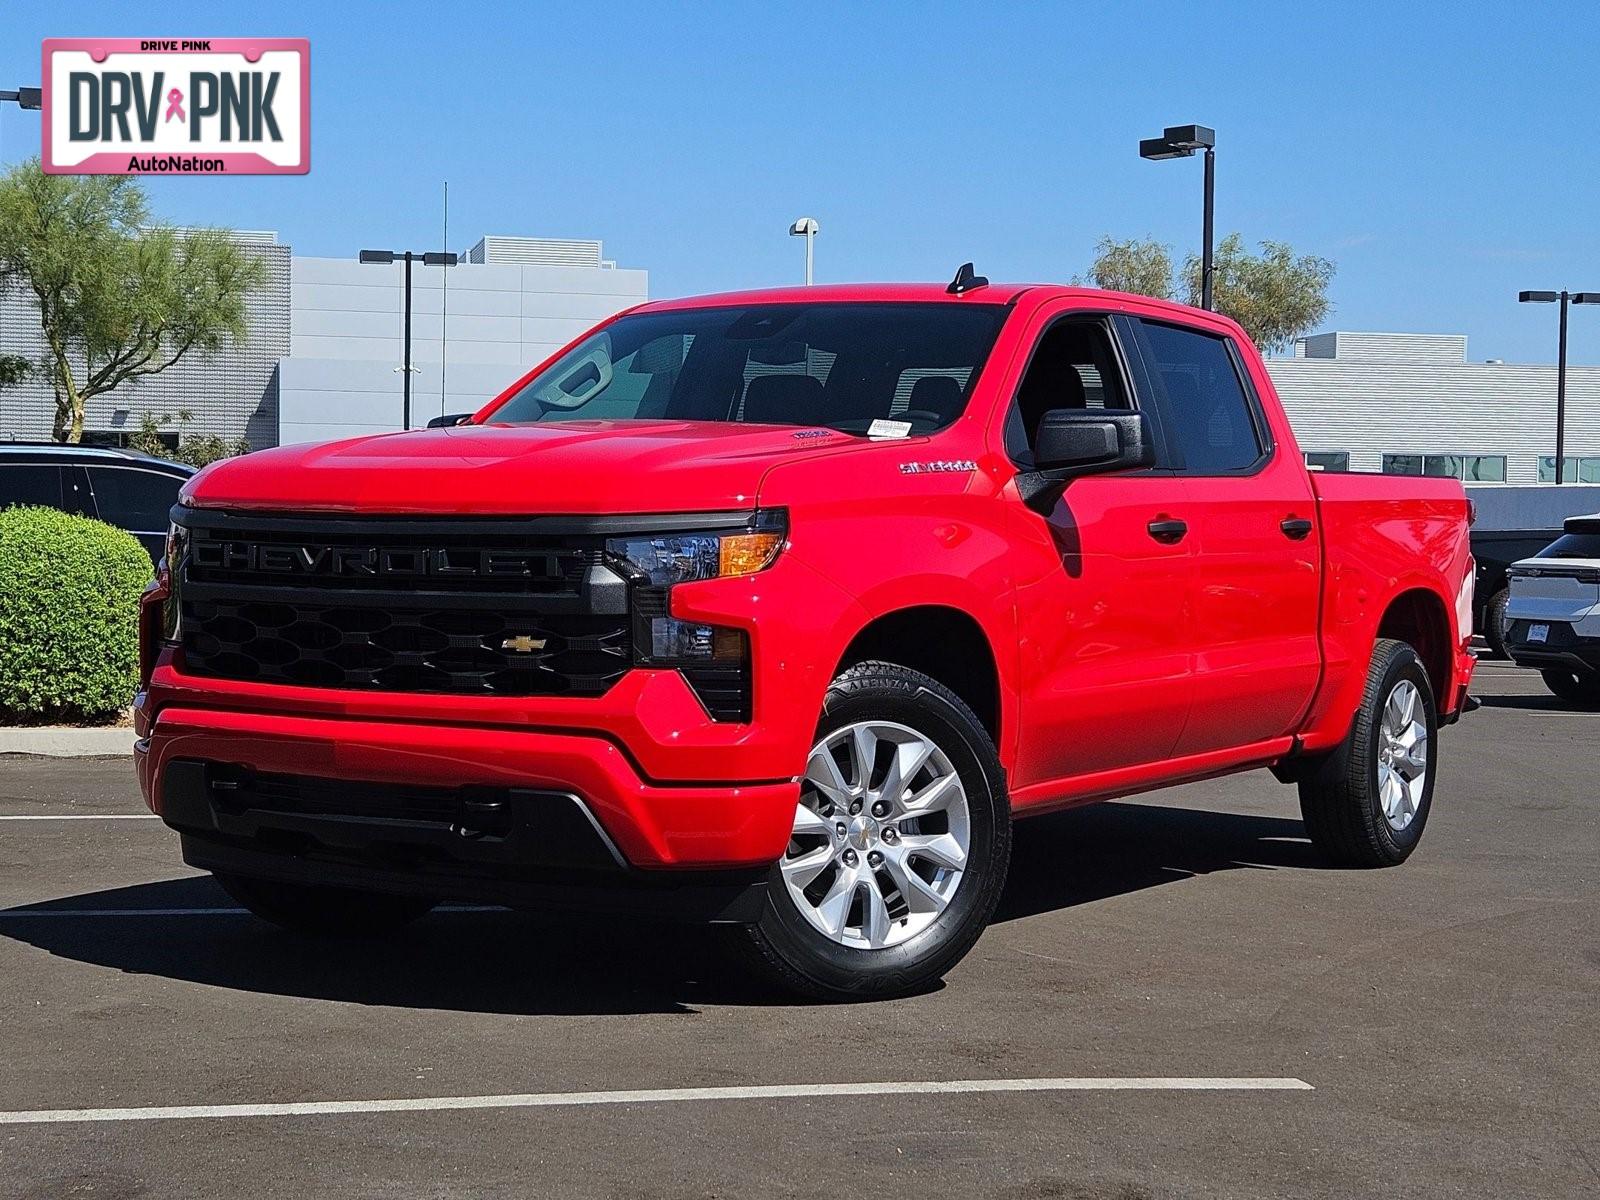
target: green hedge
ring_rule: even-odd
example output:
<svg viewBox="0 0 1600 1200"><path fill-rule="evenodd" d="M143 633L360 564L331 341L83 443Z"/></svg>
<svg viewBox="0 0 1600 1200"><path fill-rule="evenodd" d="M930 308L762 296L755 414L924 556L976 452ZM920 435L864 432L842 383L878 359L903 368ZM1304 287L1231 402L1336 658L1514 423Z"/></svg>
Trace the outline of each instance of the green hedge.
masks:
<svg viewBox="0 0 1600 1200"><path fill-rule="evenodd" d="M138 597L152 574L149 557L133 535L101 522L45 508L12 508L0 511L0 721L91 721L115 716L130 703L137 685L138 645Z"/></svg>

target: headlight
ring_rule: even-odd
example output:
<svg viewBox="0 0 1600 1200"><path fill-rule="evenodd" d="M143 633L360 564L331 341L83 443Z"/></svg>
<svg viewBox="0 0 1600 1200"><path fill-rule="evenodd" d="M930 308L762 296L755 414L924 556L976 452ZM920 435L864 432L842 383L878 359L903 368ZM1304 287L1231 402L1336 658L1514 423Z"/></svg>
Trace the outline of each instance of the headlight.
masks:
<svg viewBox="0 0 1600 1200"><path fill-rule="evenodd" d="M169 572L174 571L187 551L190 535L187 528L174 522L169 524L165 542L164 563Z"/></svg>
<svg viewBox="0 0 1600 1200"><path fill-rule="evenodd" d="M760 512L750 524L722 531L635 535L608 540L607 553L630 578L634 662L642 666L675 668L681 672L715 720L749 721L751 708L749 638L745 630L676 618L671 613L670 588L681 583L754 574L770 566L780 553L787 537L786 513L778 510Z"/></svg>
<svg viewBox="0 0 1600 1200"><path fill-rule="evenodd" d="M609 552L646 576L654 586L670 586L676 583L750 574L762 570L773 562L782 546L785 534L781 527L740 532L670 534L612 539L606 544Z"/></svg>
<svg viewBox="0 0 1600 1200"><path fill-rule="evenodd" d="M180 592L183 561L188 552L190 533L186 527L171 522L168 530L161 569L165 576L167 595L163 603L163 638L169 642L177 642L180 636L181 597Z"/></svg>

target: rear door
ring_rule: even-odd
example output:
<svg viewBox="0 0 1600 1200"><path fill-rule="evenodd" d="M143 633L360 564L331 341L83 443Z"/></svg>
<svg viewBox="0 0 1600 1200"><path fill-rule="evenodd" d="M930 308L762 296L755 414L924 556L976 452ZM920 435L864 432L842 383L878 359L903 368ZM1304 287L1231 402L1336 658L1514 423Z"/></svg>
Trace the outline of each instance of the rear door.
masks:
<svg viewBox="0 0 1600 1200"><path fill-rule="evenodd" d="M1321 677L1319 539L1311 480L1293 447L1276 446L1247 364L1246 351L1225 336L1147 318L1137 322L1140 346L1186 488L1195 566L1192 632L1195 659L1189 716L1174 753L1185 756L1245 746L1295 732Z"/></svg>
<svg viewBox="0 0 1600 1200"><path fill-rule="evenodd" d="M170 510L177 500L183 481L181 477L148 468L115 464L94 464L86 468L99 518L134 534L149 553L153 562L158 561L163 552Z"/></svg>
<svg viewBox="0 0 1600 1200"><path fill-rule="evenodd" d="M1013 786L1019 788L1156 762L1171 754L1188 712L1193 645L1189 626L1194 544L1183 532L1187 483L1161 467L1076 478L1044 515L1014 499L1017 622L1023 691L1018 759ZM1064 304L1043 308L1030 325L1030 358L1007 417L1006 454L1025 472L1032 467L1032 438L1042 413L1057 408L1131 409L1142 402L1119 318L1082 313Z"/></svg>

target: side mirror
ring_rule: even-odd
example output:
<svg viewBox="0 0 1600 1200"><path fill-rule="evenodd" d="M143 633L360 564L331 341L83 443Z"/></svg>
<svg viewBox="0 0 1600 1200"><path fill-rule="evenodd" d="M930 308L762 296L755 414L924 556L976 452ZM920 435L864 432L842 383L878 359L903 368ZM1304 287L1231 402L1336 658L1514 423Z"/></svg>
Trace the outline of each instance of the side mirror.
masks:
<svg viewBox="0 0 1600 1200"><path fill-rule="evenodd" d="M1059 409L1047 412L1040 421L1034 444L1036 469L1063 477L1153 465L1154 451L1147 419L1143 413L1086 409Z"/></svg>
<svg viewBox="0 0 1600 1200"><path fill-rule="evenodd" d="M472 413L456 413L433 417L427 421L426 426L429 429L451 427L468 423L473 415Z"/></svg>
<svg viewBox="0 0 1600 1200"><path fill-rule="evenodd" d="M1059 409L1048 411L1041 420L1034 439L1035 469L1018 476L1018 487L1025 502L1038 511L1047 513L1070 480L1085 475L1154 465L1155 449L1148 418L1143 413L1100 409Z"/></svg>

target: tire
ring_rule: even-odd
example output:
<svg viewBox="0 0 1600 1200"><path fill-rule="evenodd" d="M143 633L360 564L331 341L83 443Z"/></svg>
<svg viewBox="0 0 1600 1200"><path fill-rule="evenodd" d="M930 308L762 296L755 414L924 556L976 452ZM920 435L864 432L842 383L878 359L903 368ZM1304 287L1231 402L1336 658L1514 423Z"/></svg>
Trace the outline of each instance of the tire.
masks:
<svg viewBox="0 0 1600 1200"><path fill-rule="evenodd" d="M1552 668L1540 670L1541 676L1551 692L1566 703L1587 708L1600 706L1600 675L1581 673L1564 669Z"/></svg>
<svg viewBox="0 0 1600 1200"><path fill-rule="evenodd" d="M390 933L421 918L435 907L436 900L332 887L285 883L219 873L215 877L227 893L257 917L295 933L308 936L336 938L370 938Z"/></svg>
<svg viewBox="0 0 1600 1200"><path fill-rule="evenodd" d="M1496 657L1506 659L1510 657L1506 643L1506 610L1509 598L1509 588L1502 588L1489 599L1484 611L1484 625L1483 634L1487 644Z"/></svg>
<svg viewBox="0 0 1600 1200"><path fill-rule="evenodd" d="M762 918L738 931L741 945L758 970L787 990L824 1000L880 999L922 991L937 981L970 950L987 924L1003 887L1010 859L1011 821L1005 779L992 739L968 705L933 678L894 664L874 661L852 666L834 680L827 693L796 816L796 832L784 856L771 870ZM867 756L873 761L864 772L856 765ZM965 834L964 855L955 855Z"/></svg>
<svg viewBox="0 0 1600 1200"><path fill-rule="evenodd" d="M1438 718L1433 691L1426 671L1415 651L1405 643L1382 638L1376 641L1360 705L1345 743L1298 785L1302 812L1311 843L1332 863L1367 868L1395 866L1404 861L1418 845L1429 815L1435 779ZM1394 752L1402 746L1390 736L1397 729L1413 740L1410 751ZM1422 742L1422 754L1413 757L1417 740ZM1421 773L1411 775L1420 757ZM1391 699L1399 704L1390 712Z"/></svg>

